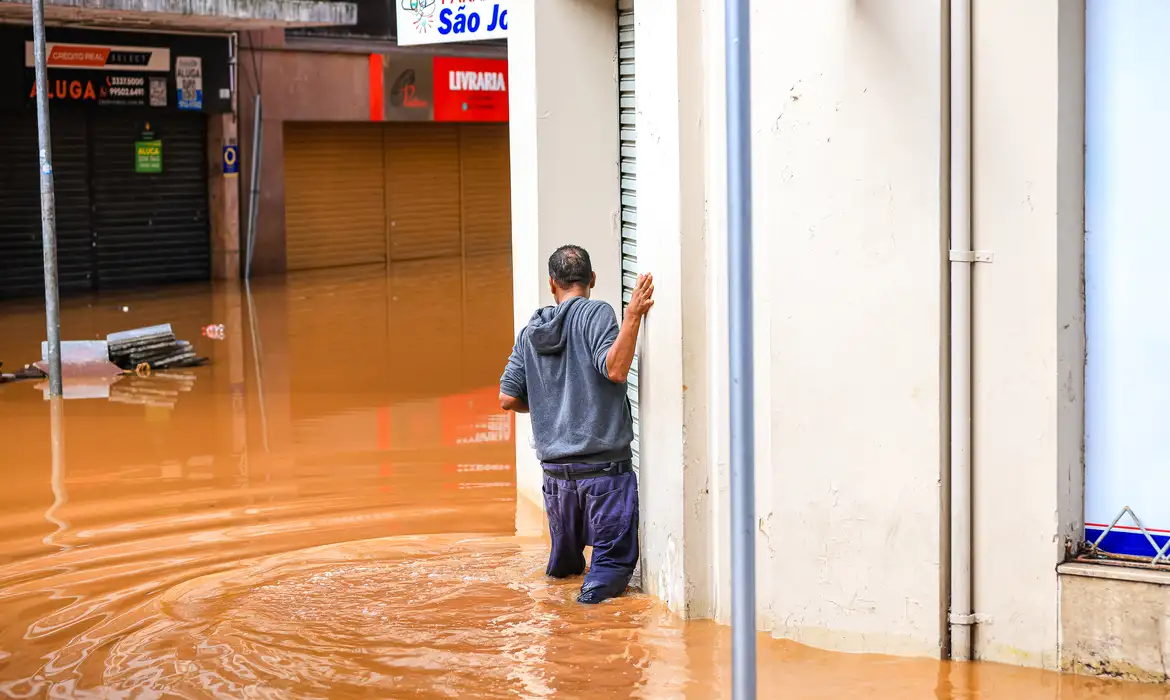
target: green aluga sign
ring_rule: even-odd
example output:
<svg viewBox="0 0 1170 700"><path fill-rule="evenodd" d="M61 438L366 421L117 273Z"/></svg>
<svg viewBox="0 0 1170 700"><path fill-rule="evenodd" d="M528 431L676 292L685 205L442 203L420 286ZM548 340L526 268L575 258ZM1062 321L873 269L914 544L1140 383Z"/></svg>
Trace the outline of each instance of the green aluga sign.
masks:
<svg viewBox="0 0 1170 700"><path fill-rule="evenodd" d="M135 143L135 173L155 174L163 172L162 159L162 140L153 141L139 141Z"/></svg>

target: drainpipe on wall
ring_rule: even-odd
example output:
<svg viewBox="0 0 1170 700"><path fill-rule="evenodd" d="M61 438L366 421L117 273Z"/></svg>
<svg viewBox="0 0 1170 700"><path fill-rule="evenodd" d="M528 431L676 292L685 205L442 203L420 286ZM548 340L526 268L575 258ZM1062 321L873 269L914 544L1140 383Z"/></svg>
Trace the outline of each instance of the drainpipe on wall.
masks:
<svg viewBox="0 0 1170 700"><path fill-rule="evenodd" d="M974 612L973 608L972 519L972 268L977 256L972 249L971 144L971 75L972 53L971 0L950 0L950 137L950 227L949 248L950 270L950 554L950 647L952 660L967 661L972 659Z"/></svg>
<svg viewBox="0 0 1170 700"><path fill-rule="evenodd" d="M231 110L233 122L237 118L238 112L237 87L238 85L238 32L232 32L229 36L229 87L231 94Z"/></svg>

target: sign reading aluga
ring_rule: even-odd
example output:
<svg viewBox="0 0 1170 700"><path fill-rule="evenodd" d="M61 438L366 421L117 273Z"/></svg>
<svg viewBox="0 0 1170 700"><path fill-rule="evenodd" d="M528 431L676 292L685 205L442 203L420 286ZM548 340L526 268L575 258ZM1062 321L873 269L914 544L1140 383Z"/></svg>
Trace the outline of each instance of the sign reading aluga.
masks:
<svg viewBox="0 0 1170 700"><path fill-rule="evenodd" d="M202 66L200 57L193 57L181 56L176 58L175 71L178 95L178 108L184 110L201 110L203 106Z"/></svg>
<svg viewBox="0 0 1170 700"><path fill-rule="evenodd" d="M135 172L141 174L159 174L163 172L162 155L162 141L156 140L135 142Z"/></svg>
<svg viewBox="0 0 1170 700"><path fill-rule="evenodd" d="M496 39L507 38L509 0L465 0L461 2L454 0L397 0L397 20L398 44L403 46Z"/></svg>

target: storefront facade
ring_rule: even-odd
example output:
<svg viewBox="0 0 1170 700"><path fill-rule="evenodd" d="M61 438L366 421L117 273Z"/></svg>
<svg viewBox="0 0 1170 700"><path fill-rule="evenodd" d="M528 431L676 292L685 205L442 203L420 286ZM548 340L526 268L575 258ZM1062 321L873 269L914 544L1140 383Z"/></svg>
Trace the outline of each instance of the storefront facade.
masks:
<svg viewBox="0 0 1170 700"><path fill-rule="evenodd" d="M261 85L263 124L255 274L373 265L506 251L511 245L507 60L501 52L456 46L437 52L390 47L377 54L340 41L325 49L276 32L244 39L242 62L265 66L261 72L242 67L242 123L251 125L255 84ZM252 138L250 125L240 134L247 152Z"/></svg>
<svg viewBox="0 0 1170 700"><path fill-rule="evenodd" d="M212 257L209 179L210 121L232 112L230 74L231 42L228 36L135 33L51 28L48 33L49 86L59 240L58 254L62 291L71 292L210 279ZM41 256L35 96L30 28L8 25L0 28L0 50L5 67L0 83L5 98L0 109L0 144L5 165L0 179L0 296L38 296L43 284Z"/></svg>
<svg viewBox="0 0 1170 700"><path fill-rule="evenodd" d="M752 156L754 172L758 624L773 635L831 649L946 657L955 652L956 627L971 633L973 658L1156 681L1169 678L1156 653L1168 643L1165 509L1159 504L1163 378L1159 255L1163 214L1152 192L1165 159L1162 41L1170 19L1156 2L1061 1L851 5L850 3L753 2ZM546 298L544 259L559 244L589 247L599 276L597 295L618 307L632 274L654 272L657 303L644 329L637 382L644 587L683 615L729 619L727 355L723 2L597 1L553 6L518 0L510 4L511 129L528 137L511 143L516 327ZM541 494L523 420L517 422L520 493L538 508ZM954 459L970 459L970 538L955 506ZM952 285L970 271L971 333L960 333ZM970 404L963 404L954 346L970 337ZM971 608L953 608L961 562L970 561ZM951 233L963 220L972 232L971 250L951 250ZM955 155L969 109L970 168ZM970 92L954 71L970 60ZM969 429L970 445L956 452L956 439Z"/></svg>

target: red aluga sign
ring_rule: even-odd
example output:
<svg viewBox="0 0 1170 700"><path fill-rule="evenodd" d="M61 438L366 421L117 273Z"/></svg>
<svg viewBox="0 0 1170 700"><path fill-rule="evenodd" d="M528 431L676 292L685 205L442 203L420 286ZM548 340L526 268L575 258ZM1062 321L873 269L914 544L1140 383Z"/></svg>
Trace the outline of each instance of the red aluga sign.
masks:
<svg viewBox="0 0 1170 700"><path fill-rule="evenodd" d="M434 120L441 122L507 122L509 111L507 86L508 80L508 60L496 59L445 57L435 57L433 67L433 94Z"/></svg>

